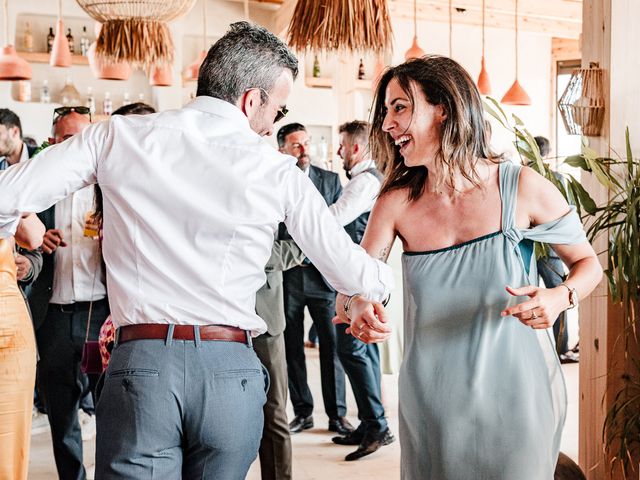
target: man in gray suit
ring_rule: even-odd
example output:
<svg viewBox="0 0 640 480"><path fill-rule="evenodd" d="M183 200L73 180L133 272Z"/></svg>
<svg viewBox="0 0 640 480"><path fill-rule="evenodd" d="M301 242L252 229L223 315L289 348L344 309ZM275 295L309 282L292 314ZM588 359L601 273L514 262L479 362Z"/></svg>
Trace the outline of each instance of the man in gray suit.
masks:
<svg viewBox="0 0 640 480"><path fill-rule="evenodd" d="M305 257L293 240L276 240L273 246L271 256L265 268L266 284L256 293L256 313L267 323L267 332L254 339L253 344L258 357L269 373L270 385L264 410L264 423L263 434L259 450L262 480L288 480L292 478L292 460L290 435L286 412L288 380L284 338L285 321L283 297L282 272L301 264Z"/></svg>

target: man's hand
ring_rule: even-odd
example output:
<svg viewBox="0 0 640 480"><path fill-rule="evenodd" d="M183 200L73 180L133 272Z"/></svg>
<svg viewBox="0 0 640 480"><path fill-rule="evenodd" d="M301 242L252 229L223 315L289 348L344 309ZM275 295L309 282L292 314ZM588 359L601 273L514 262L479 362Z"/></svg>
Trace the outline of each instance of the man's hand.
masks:
<svg viewBox="0 0 640 480"><path fill-rule="evenodd" d="M383 305L378 302L372 302L359 296L353 298L350 308L350 313L351 319L349 319L337 309L339 313L333 320L334 324L344 323L349 325L346 332L352 335L365 343L378 343L383 342L391 336L392 331L388 325L386 316ZM337 302L337 305L344 305L344 297Z"/></svg>
<svg viewBox="0 0 640 480"><path fill-rule="evenodd" d="M66 247L67 243L63 239L63 235L61 229L50 229L46 231L44 237L42 247L43 252L47 254L51 254L56 251L58 247Z"/></svg>
<svg viewBox="0 0 640 480"><path fill-rule="evenodd" d="M17 280L20 281L27 277L31 271L32 267L31 263L28 258L22 255L16 254L15 261L17 269Z"/></svg>

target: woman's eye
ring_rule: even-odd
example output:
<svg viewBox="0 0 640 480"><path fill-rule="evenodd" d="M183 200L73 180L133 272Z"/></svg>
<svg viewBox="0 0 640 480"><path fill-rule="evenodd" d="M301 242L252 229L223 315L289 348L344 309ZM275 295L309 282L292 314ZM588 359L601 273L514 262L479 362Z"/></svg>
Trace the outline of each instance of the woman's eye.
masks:
<svg viewBox="0 0 640 480"><path fill-rule="evenodd" d="M397 104L394 106L394 110L396 113L402 111L405 107L403 105Z"/></svg>

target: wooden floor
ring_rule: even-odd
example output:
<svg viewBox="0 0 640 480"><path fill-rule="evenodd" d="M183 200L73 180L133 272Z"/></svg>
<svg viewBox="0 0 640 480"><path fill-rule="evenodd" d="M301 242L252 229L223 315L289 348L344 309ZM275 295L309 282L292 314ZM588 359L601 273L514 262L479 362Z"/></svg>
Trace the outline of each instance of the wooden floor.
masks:
<svg viewBox="0 0 640 480"><path fill-rule="evenodd" d="M398 441L391 445L384 447L374 454L355 462L345 462L343 457L355 448L334 445L330 440L333 434L326 430L328 420L321 407L314 412L315 428L293 436L293 471L295 480L351 480L355 478L379 479L386 480L399 478L400 450ZM578 364L564 366L565 375L569 397L569 411L562 442L562 450L571 457L577 460L578 436ZM49 431L32 436L29 480L51 480L56 478L56 473ZM397 375L383 375L384 400L392 431L397 435ZM320 390L318 349L306 349L308 361L310 385L317 405L322 405ZM84 442L85 464L88 468L89 479L93 479L93 459L96 437ZM357 424L355 403L349 390L348 397L349 418L353 424ZM260 480L259 465L257 461L252 467L247 478L251 480ZM289 408L290 419L293 414Z"/></svg>

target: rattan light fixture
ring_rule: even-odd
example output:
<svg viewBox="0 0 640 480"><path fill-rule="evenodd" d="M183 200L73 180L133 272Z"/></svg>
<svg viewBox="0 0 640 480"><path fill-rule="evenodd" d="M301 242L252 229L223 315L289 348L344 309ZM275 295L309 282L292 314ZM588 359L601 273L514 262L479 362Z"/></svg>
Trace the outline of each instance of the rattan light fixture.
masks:
<svg viewBox="0 0 640 480"><path fill-rule="evenodd" d="M572 135L599 136L603 125L605 109L604 80L604 74L598 63L590 63L589 68L583 68L574 70L567 86L558 103L559 109L567 132Z"/></svg>
<svg viewBox="0 0 640 480"><path fill-rule="evenodd" d="M173 64L174 54L174 46L170 30L166 23L187 14L197 0L75 0L90 17L103 24L96 46L96 56L108 63L114 64L126 62L133 66L142 68L146 70L157 64Z"/></svg>
<svg viewBox="0 0 640 480"><path fill-rule="evenodd" d="M392 38L392 29L388 11L387 0L298 0L288 30L288 42L290 46L298 50L351 51L361 52L366 51L382 52L391 48Z"/></svg>

